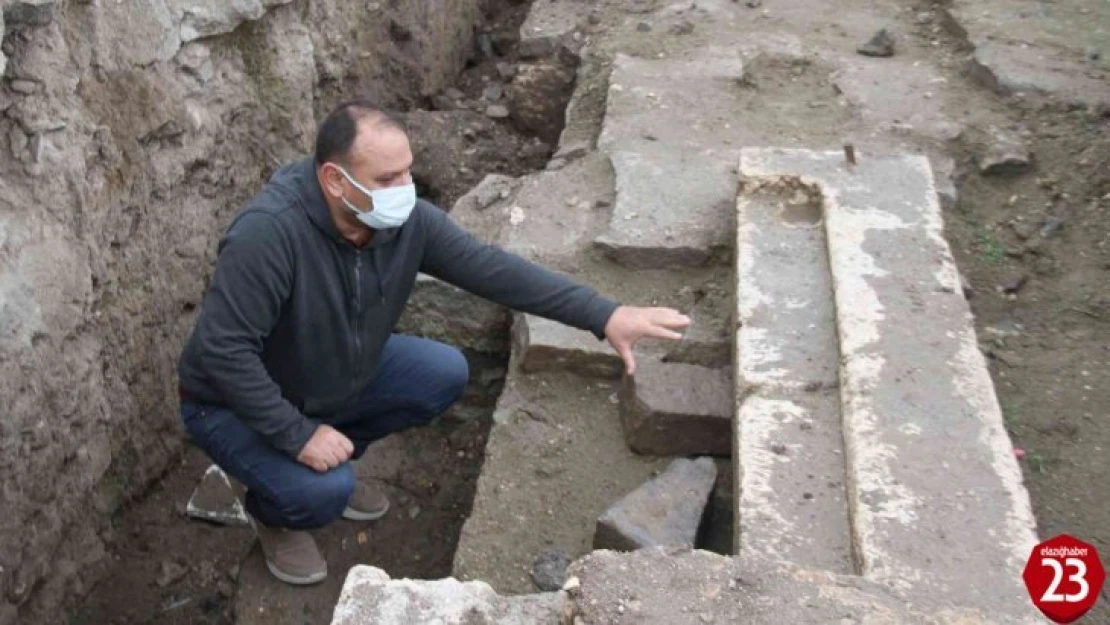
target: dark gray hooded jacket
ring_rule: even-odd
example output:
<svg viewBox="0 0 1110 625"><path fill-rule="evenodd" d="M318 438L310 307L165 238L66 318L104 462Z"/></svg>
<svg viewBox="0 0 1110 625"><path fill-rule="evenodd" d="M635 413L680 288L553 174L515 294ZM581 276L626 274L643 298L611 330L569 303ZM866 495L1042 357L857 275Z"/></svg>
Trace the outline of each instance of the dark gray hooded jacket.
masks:
<svg viewBox="0 0 1110 625"><path fill-rule="evenodd" d="M221 242L215 272L192 335L181 356L178 368L183 395L193 401L225 405L278 449L295 458L318 425L314 418L327 418L361 393L375 377L381 350L403 310L420 271L502 305L593 332L600 339L617 304L586 287L496 247L482 243L452 222L444 212L422 199L401 228L376 231L371 243L360 250L342 238L332 221L319 186L312 157L281 168L235 218Z"/></svg>

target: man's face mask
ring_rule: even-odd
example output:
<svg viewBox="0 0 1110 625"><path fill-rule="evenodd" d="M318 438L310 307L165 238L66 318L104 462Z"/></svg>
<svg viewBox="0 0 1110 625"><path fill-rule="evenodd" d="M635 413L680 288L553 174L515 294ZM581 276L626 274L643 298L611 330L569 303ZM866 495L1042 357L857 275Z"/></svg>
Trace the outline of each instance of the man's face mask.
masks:
<svg viewBox="0 0 1110 625"><path fill-rule="evenodd" d="M406 222L415 206L416 200L415 184L410 183L406 185L395 186L374 190L367 189L359 183L343 168L337 165L338 169L351 184L362 193L371 199L372 203L370 212L361 211L345 198L341 198L345 205L352 211L361 222L373 229L384 229L400 227Z"/></svg>

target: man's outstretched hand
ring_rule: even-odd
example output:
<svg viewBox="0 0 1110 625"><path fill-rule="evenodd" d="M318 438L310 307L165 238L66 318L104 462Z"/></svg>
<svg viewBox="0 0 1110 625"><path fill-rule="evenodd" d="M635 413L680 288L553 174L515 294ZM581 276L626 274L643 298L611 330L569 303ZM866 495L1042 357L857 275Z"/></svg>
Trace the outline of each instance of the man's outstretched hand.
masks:
<svg viewBox="0 0 1110 625"><path fill-rule="evenodd" d="M635 363L633 355L633 346L640 339L646 337L679 340L683 337L677 330L687 328L691 322L690 318L673 309L667 308L646 308L626 306L620 306L612 314L605 328L606 337L625 363L627 375L632 376L635 372Z"/></svg>
<svg viewBox="0 0 1110 625"><path fill-rule="evenodd" d="M352 442L343 434L330 426L322 424L318 426L297 457L299 462L317 471L322 473L338 466L349 459L353 453L354 449Z"/></svg>

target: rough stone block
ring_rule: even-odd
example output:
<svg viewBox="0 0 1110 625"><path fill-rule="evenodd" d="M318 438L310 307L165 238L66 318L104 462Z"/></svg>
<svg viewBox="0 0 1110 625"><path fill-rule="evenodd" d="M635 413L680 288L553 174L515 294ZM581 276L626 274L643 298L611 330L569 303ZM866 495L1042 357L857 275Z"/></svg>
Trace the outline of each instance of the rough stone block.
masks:
<svg viewBox="0 0 1110 625"><path fill-rule="evenodd" d="M610 154L616 176L616 199L608 231L595 239L595 244L616 262L633 268L669 268L677 266L701 266L725 253L735 182L727 158L715 158L698 153L686 153L676 148L646 152L617 151Z"/></svg>
<svg viewBox="0 0 1110 625"><path fill-rule="evenodd" d="M717 469L711 458L701 458L694 460L681 458L673 461L664 473L630 493L611 507L598 519L594 542L595 549L632 550L656 546L693 547L710 492L716 479Z"/></svg>
<svg viewBox="0 0 1110 625"><path fill-rule="evenodd" d="M738 103L743 66L736 49L706 46L680 58L646 59L617 55L612 70L599 148L610 156L616 176L616 196L607 231L595 239L596 246L617 262L635 268L667 268L703 265L727 254L736 184L734 172L736 151L730 142L737 136L732 124Z"/></svg>
<svg viewBox="0 0 1110 625"><path fill-rule="evenodd" d="M979 161L980 173L985 176L1017 176L1030 170L1032 166L1032 155L1025 143L1017 134L993 127L987 132L987 141Z"/></svg>
<svg viewBox="0 0 1110 625"><path fill-rule="evenodd" d="M459 347L487 353L508 353L511 313L505 308L430 276L419 274L415 286L396 328L398 332L413 334L444 342Z"/></svg>
<svg viewBox="0 0 1110 625"><path fill-rule="evenodd" d="M3 8L3 18L10 25L23 25L35 27L40 27L49 24L53 18L57 2L53 0L17 0L6 4Z"/></svg>
<svg viewBox="0 0 1110 625"><path fill-rule="evenodd" d="M226 474L219 466L212 464L207 470L187 503L186 514L190 517L227 525L247 526L249 522L235 488Z"/></svg>
<svg viewBox="0 0 1110 625"><path fill-rule="evenodd" d="M189 41L230 32L243 22L260 18L270 7L287 3L291 0L170 0L170 4L180 22L180 35L183 42Z"/></svg>
<svg viewBox="0 0 1110 625"><path fill-rule="evenodd" d="M624 367L621 359L608 345L588 332L569 327L554 321L530 315L519 314L513 327L514 337L518 352L522 355L521 368L527 372L554 370L566 370L588 377L614 379L619 378Z"/></svg>
<svg viewBox="0 0 1110 625"><path fill-rule="evenodd" d="M733 394L732 378L728 369L711 369L695 365L654 361L641 359L634 377L625 377L621 399L621 416L627 444L638 453L658 455L713 455L726 456L731 453Z"/></svg>
<svg viewBox="0 0 1110 625"><path fill-rule="evenodd" d="M538 623L561 623L569 619L570 607L566 592L558 592L508 597L501 597L485 582L461 582L453 578L434 580L391 579L383 570L371 566L359 565L349 570L330 625L409 625L415 623L482 623L488 625L532 625Z"/></svg>

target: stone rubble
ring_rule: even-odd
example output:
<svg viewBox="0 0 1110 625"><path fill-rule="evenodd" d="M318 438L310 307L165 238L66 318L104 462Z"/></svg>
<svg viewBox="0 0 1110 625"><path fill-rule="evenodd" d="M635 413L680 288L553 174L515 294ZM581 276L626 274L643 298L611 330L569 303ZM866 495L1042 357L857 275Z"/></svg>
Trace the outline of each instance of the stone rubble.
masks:
<svg viewBox="0 0 1110 625"><path fill-rule="evenodd" d="M858 53L865 56L876 57L890 57L894 55L895 49L895 45L894 40L890 33L885 28L878 31L866 42L860 45L857 49Z"/></svg>
<svg viewBox="0 0 1110 625"><path fill-rule="evenodd" d="M692 548L717 474L716 464L708 458L693 460L680 458L673 461L665 472L636 489L614 504L599 517L594 538L594 548L627 551L658 546L681 547Z"/></svg>
<svg viewBox="0 0 1110 625"><path fill-rule="evenodd" d="M460 582L452 578L432 581L393 579L381 569L360 564L349 571L331 621L332 625L412 625L420 623L451 625L465 625L481 623L492 625L514 625L559 624L569 621L570 606L565 592L559 591L541 594L506 597L500 596L485 582Z"/></svg>

